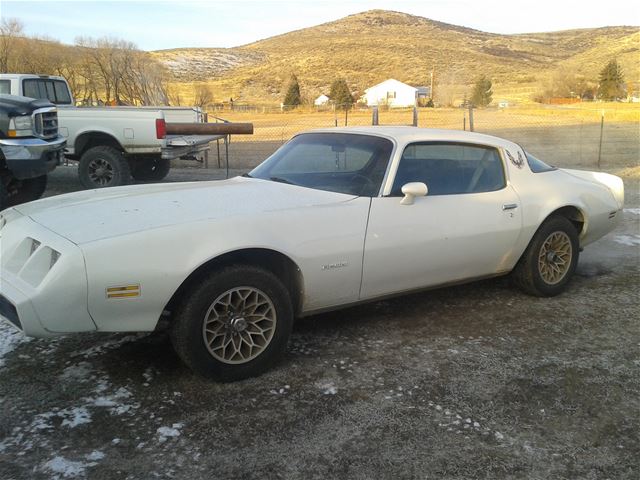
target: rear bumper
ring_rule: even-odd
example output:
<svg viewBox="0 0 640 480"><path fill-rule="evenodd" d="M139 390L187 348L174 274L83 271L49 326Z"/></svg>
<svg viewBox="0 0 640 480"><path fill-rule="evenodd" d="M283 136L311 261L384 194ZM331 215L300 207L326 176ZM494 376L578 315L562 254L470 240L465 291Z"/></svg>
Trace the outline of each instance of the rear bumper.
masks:
<svg viewBox="0 0 640 480"><path fill-rule="evenodd" d="M166 137L166 147L163 147L161 155L163 159L174 159L203 152L209 148L209 142L223 138L224 138L224 135L170 135Z"/></svg>
<svg viewBox="0 0 640 480"><path fill-rule="evenodd" d="M38 138L22 138L0 139L0 149L4 155L7 166L15 178L22 179L32 178L46 174L54 169L61 163L66 145L66 140L60 136L55 139L50 141L46 141Z"/></svg>

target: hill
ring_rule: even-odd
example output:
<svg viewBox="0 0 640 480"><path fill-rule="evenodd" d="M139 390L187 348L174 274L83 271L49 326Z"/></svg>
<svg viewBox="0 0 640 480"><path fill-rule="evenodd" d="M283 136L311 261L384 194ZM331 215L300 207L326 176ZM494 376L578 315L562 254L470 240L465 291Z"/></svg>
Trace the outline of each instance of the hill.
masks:
<svg viewBox="0 0 640 480"><path fill-rule="evenodd" d="M428 85L431 69L435 68L437 84L465 89L480 72L493 78L496 91L528 91L548 78L559 68L568 68L595 81L599 71L608 60L615 57L621 63L628 81L639 82L640 29L636 27L611 27L554 32L507 35L488 33L398 12L372 10L313 27L295 31L231 49L179 49L150 52L153 56L169 68L178 83L206 81L212 85L217 100L229 97L247 102L267 102L280 101L289 76L294 72L300 81L303 95L310 99L327 90L336 77L345 77L353 90L362 93L365 88L388 78L394 78L413 85Z"/></svg>

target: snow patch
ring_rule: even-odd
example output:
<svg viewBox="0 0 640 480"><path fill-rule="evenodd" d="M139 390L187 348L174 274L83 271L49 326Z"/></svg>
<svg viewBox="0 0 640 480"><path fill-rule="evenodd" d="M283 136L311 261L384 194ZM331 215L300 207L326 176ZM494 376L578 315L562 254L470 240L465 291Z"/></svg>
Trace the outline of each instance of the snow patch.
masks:
<svg viewBox="0 0 640 480"><path fill-rule="evenodd" d="M324 395L333 395L337 394L338 390L336 386L332 383L328 383L326 384L320 385L319 387Z"/></svg>
<svg viewBox="0 0 640 480"><path fill-rule="evenodd" d="M106 456L105 455L104 453L100 451L95 450L85 457L89 461L97 461L102 459Z"/></svg>
<svg viewBox="0 0 640 480"><path fill-rule="evenodd" d="M632 247L635 246L640 246L640 235L635 234L633 235L618 235L614 237L614 241L623 245Z"/></svg>
<svg viewBox="0 0 640 480"><path fill-rule="evenodd" d="M91 415L85 407L75 407L70 409L66 409L58 413L58 416L63 416L65 417L61 425L63 426L67 426L70 428L74 428L79 425L86 424L91 422Z"/></svg>
<svg viewBox="0 0 640 480"><path fill-rule="evenodd" d="M180 430L184 425L181 423L175 423L170 427L160 427L156 430L159 437L158 439L160 443L166 442L168 438L172 438L180 436L181 433Z"/></svg>
<svg viewBox="0 0 640 480"><path fill-rule="evenodd" d="M92 368L88 362L82 362L65 368L63 372L60 376L61 380L66 382L73 381L87 381L92 378L91 372Z"/></svg>
<svg viewBox="0 0 640 480"><path fill-rule="evenodd" d="M83 462L73 461L68 460L61 456L57 456L44 464L44 468L56 474L60 474L64 478L70 478L80 476L84 476L87 464Z"/></svg>
<svg viewBox="0 0 640 480"><path fill-rule="evenodd" d="M623 210L626 214L627 213L634 215L640 215L640 208L626 208Z"/></svg>
<svg viewBox="0 0 640 480"><path fill-rule="evenodd" d="M4 357L17 348L20 344L28 342L32 340L31 338L27 337L20 331L11 325L3 321L0 321L0 367L4 366Z"/></svg>

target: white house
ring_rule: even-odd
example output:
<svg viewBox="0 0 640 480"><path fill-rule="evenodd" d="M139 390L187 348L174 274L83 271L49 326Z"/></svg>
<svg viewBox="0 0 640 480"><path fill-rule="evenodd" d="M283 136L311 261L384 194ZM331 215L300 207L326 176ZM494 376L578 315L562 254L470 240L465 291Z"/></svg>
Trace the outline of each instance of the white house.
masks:
<svg viewBox="0 0 640 480"><path fill-rule="evenodd" d="M418 89L394 79L389 79L365 90L365 94L363 95L363 99L368 106L385 105L392 107L411 107L415 106L418 93Z"/></svg>
<svg viewBox="0 0 640 480"><path fill-rule="evenodd" d="M324 94L321 94L320 96L315 99L314 104L316 106L324 106L328 104L329 100L330 100L328 96Z"/></svg>

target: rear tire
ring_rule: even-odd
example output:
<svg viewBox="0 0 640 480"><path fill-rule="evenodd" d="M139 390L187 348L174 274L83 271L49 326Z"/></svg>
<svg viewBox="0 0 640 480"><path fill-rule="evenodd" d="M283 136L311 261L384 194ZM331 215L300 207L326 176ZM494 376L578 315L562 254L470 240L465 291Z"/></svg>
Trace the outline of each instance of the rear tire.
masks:
<svg viewBox="0 0 640 480"><path fill-rule="evenodd" d="M38 177L20 180L12 180L17 183L16 187L17 191L8 198L8 206L12 206L28 202L39 199L46 190L48 178L46 174Z"/></svg>
<svg viewBox="0 0 640 480"><path fill-rule="evenodd" d="M98 146L90 149L85 152L80 159L78 172L80 181L85 188L90 189L126 185L131 183L131 174L129 165L122 152L112 147L106 146Z"/></svg>
<svg viewBox="0 0 640 480"><path fill-rule="evenodd" d="M512 273L515 284L525 292L532 295L542 297L550 297L560 294L565 290L575 271L579 256L579 245L578 234L573 224L566 217L555 216L546 220L538 230Z"/></svg>
<svg viewBox="0 0 640 480"><path fill-rule="evenodd" d="M169 173L171 166L170 160L159 158L157 159L148 159L136 160L131 167L131 174L134 179L140 181L159 181L165 178Z"/></svg>
<svg viewBox="0 0 640 480"><path fill-rule="evenodd" d="M177 307L170 331L171 340L177 353L187 366L199 374L218 381L229 382L256 376L268 370L284 355L293 325L293 312L289 293L279 279L270 272L256 267L241 265L235 265L213 272L196 283Z"/></svg>

